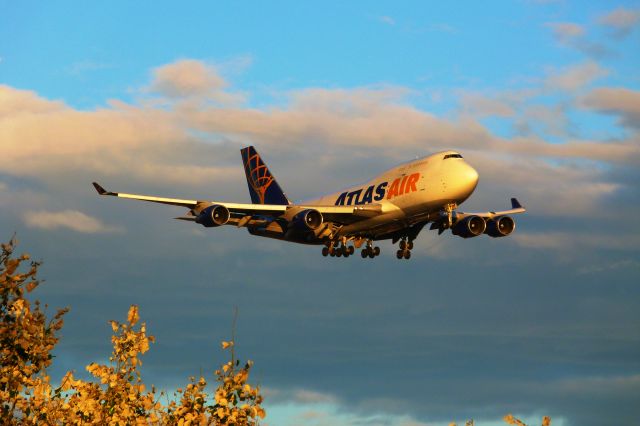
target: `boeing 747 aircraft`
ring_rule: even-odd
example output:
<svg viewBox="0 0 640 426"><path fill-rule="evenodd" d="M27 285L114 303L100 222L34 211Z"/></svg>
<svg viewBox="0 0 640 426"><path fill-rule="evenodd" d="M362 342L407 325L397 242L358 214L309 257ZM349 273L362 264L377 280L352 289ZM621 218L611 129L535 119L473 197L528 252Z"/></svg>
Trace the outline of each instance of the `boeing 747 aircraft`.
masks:
<svg viewBox="0 0 640 426"><path fill-rule="evenodd" d="M229 225L247 228L250 234L298 243L323 245L322 256L348 257L361 247L361 258L374 258L380 254L380 248L373 241L391 239L393 244L400 243L396 255L398 259L409 259L415 239L426 224L430 223L430 229L441 233L448 229L456 236L470 238L486 234L493 238L508 236L515 230L515 223L511 215L526 212L516 198L511 199L512 209L478 213L465 213L458 211L458 206L472 194L478 184L478 173L456 151L445 151L401 164L383 173L364 184L298 204L291 203L253 146L241 149L252 204L164 198L107 191L97 183L92 183L99 194L185 207L189 209L186 215L175 219L194 222L208 228Z"/></svg>

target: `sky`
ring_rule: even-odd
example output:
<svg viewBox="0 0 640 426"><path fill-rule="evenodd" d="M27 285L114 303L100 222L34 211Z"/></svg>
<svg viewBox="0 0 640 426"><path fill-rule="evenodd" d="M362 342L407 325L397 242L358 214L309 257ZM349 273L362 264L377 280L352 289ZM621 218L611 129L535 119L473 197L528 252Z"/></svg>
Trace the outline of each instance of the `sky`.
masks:
<svg viewBox="0 0 640 426"><path fill-rule="evenodd" d="M234 307L238 307L237 354L255 361L252 379L266 391L267 425L343 425L438 426L473 418L478 425L496 425L509 412L535 425L548 414L556 425L633 424L640 413L640 171L640 1L525 0L474 2L204 2L0 2L0 228L6 241L16 232L21 249L44 261L40 274L47 281L34 295L53 307L70 306L52 371L55 377L109 357L109 319L124 320L129 304L136 304L157 342L145 356L144 381L165 389L180 387L193 375L212 371L225 359L218 342L229 338ZM184 213L181 208L97 197L90 182L97 181L110 190L182 198L250 202L238 150L254 144L291 200L303 200L365 180L402 161L447 149L457 149L480 174L480 184L461 210L482 211L508 208L513 195L527 207L511 237L466 239L422 231L410 261L397 261L391 242L381 242L382 255L374 260L322 258L319 248L251 237L245 230L226 227L211 229L171 219Z"/></svg>

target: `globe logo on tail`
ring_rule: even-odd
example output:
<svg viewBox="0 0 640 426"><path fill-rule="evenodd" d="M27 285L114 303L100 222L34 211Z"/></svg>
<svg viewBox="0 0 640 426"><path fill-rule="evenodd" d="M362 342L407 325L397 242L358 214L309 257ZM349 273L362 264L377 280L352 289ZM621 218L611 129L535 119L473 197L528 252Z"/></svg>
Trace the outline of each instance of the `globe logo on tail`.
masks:
<svg viewBox="0 0 640 426"><path fill-rule="evenodd" d="M260 204L265 204L265 194L268 188L270 187L274 180L269 170L262 160L259 154L255 151L248 153L245 163L245 169L248 181L251 187L259 197Z"/></svg>

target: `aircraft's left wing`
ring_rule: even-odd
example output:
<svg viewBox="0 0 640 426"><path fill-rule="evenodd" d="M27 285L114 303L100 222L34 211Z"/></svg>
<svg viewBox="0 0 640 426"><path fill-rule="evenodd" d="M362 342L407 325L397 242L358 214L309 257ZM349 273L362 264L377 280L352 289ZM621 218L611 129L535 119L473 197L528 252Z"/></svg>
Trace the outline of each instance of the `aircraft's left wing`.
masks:
<svg viewBox="0 0 640 426"><path fill-rule="evenodd" d="M94 187L100 195L131 199L163 204L186 207L192 210L199 210L210 205L220 205L225 207L232 213L245 216L261 215L272 216L280 216L290 209L296 209L300 210L309 209L313 209L318 211L329 218L338 222L349 223L382 213L382 206L378 204L373 204L353 206L315 205L281 205L259 204L230 203L226 202L177 199L107 191L102 186L95 182L92 183ZM177 219L188 220L194 220L189 216L179 218Z"/></svg>
<svg viewBox="0 0 640 426"><path fill-rule="evenodd" d="M520 203L516 198L511 198L512 209L501 211L479 212L480 213L461 212L457 212L457 217L460 219L464 217L471 216L478 216L491 219L495 217L507 215L518 214L526 212L526 210Z"/></svg>

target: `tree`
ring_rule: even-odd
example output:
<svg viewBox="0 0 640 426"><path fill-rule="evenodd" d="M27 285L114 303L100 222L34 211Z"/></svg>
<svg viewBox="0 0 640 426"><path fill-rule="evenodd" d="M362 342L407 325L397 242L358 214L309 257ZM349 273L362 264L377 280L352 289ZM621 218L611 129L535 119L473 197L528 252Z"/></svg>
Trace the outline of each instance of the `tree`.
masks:
<svg viewBox="0 0 640 426"><path fill-rule="evenodd" d="M1 297L0 316L0 393L1 409L0 414L5 424L15 424L43 420L51 393L46 369L52 362L51 352L59 340L58 333L63 325L63 317L68 309L60 309L49 321L37 300L33 305L25 297L25 292L30 293L42 283L36 276L41 262L31 261L29 254L14 255L16 240L12 239L9 243L1 245L0 264L0 293Z"/></svg>
<svg viewBox="0 0 640 426"><path fill-rule="evenodd" d="M146 323L140 323L138 306L130 306L126 324L111 320L113 349L108 365L92 363L85 368L95 380L76 379L71 371L66 374L58 388L52 388L46 369L52 362L51 352L59 339L57 335L63 325L63 317L67 309L60 310L48 321L37 300L32 306L25 296L40 284L37 274L40 263L31 261L27 254L16 257L14 253L16 240L3 245L0 260L0 289L2 297L0 332L1 353L0 380L1 424L38 424L161 425L257 425L265 415L260 389L248 383L252 362L248 361L241 366L235 355L235 341L222 342L222 348L230 352L231 359L215 372L217 387L211 399L206 392L207 383L205 377L191 378L187 386L178 390L165 406L159 402L159 397L168 396L163 392L157 393L154 387L149 388L144 384L139 370L142 355L148 351L155 338L146 334ZM25 262L30 262L29 268L23 272Z"/></svg>

